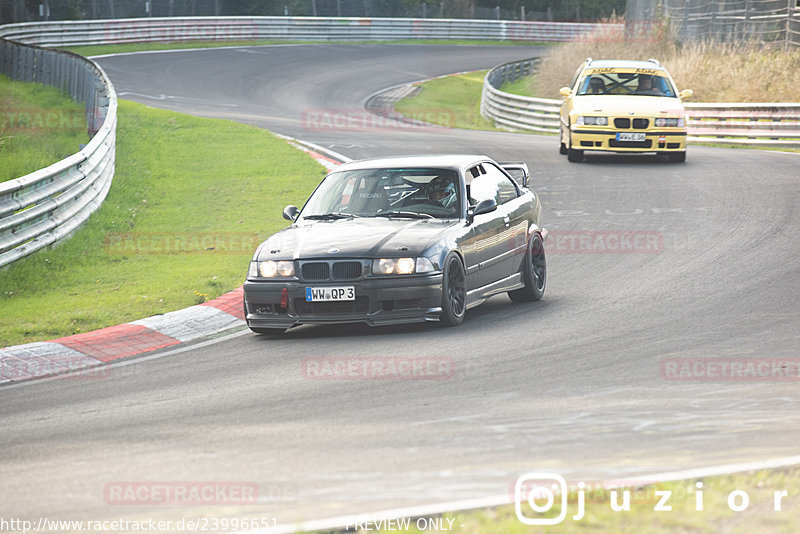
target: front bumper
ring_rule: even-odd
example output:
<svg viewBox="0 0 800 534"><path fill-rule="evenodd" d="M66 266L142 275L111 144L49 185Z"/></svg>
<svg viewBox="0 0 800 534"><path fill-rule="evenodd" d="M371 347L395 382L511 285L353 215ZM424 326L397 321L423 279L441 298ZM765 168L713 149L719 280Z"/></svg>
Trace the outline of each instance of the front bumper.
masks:
<svg viewBox="0 0 800 534"><path fill-rule="evenodd" d="M247 280L244 285L244 299L246 320L249 327L258 328L289 328L302 324L366 323L372 326L399 324L439 320L442 298L442 273L435 274L372 278L349 282L306 282L295 280ZM354 286L356 301L305 302L306 287L320 288L327 286ZM281 307L281 297L284 287L287 291L286 306Z"/></svg>
<svg viewBox="0 0 800 534"><path fill-rule="evenodd" d="M571 148L577 150L607 151L616 152L680 152L686 150L686 130L664 130L654 131L599 129L588 129L573 127L571 131ZM617 141L617 134L622 132L631 133L645 133L645 141Z"/></svg>

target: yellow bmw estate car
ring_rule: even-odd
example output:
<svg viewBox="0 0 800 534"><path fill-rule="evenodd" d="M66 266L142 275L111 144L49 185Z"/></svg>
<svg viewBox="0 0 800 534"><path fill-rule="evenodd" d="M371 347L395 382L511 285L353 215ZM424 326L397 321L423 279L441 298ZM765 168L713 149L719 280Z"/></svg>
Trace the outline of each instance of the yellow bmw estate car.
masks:
<svg viewBox="0 0 800 534"><path fill-rule="evenodd" d="M583 160L585 150L627 153L653 152L668 156L670 161L683 162L686 157L687 120L681 100L694 94L691 88L678 92L672 79L666 70L658 61L596 60L589 58L577 71L570 86L561 88L560 92L564 98L560 113L560 152L567 155L570 162L579 162Z"/></svg>

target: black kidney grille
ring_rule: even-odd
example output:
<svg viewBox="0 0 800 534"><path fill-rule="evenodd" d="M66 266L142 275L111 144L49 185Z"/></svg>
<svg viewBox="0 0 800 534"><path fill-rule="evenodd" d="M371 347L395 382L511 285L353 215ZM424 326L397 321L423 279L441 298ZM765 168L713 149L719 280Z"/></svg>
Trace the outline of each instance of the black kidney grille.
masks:
<svg viewBox="0 0 800 534"><path fill-rule="evenodd" d="M626 118L617 118L614 121L615 128L626 129L630 128L630 119Z"/></svg>
<svg viewBox="0 0 800 534"><path fill-rule="evenodd" d="M349 261L351 262L337 262L333 264L332 272L334 280L355 280L360 278L362 274L362 264L359 262Z"/></svg>
<svg viewBox="0 0 800 534"><path fill-rule="evenodd" d="M633 128L638 129L645 129L647 128L649 124L649 120L648 119L640 118L637 118L633 119Z"/></svg>
<svg viewBox="0 0 800 534"><path fill-rule="evenodd" d="M304 280L313 281L328 280L330 277L330 268L327 263L319 262L311 262L309 263L304 263L301 268L302 275Z"/></svg>

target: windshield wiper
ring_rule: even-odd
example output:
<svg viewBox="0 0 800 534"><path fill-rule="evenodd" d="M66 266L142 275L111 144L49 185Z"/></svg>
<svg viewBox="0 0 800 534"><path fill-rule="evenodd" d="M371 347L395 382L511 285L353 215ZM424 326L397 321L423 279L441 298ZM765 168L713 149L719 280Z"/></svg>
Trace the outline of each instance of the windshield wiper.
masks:
<svg viewBox="0 0 800 534"><path fill-rule="evenodd" d="M346 218L357 218L361 216L353 214L341 212L328 212L330 213L308 215L303 217L303 219L316 220L334 220Z"/></svg>
<svg viewBox="0 0 800 534"><path fill-rule="evenodd" d="M375 214L374 217L400 217L422 219L431 219L436 218L431 215L426 213L393 210L391 211Z"/></svg>

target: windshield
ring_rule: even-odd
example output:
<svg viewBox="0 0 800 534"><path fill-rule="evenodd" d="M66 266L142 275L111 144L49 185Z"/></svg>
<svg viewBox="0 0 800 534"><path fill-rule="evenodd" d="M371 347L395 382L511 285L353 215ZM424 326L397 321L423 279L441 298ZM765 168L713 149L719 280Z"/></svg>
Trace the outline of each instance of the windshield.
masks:
<svg viewBox="0 0 800 534"><path fill-rule="evenodd" d="M383 168L335 172L326 177L309 199L301 212L301 217L307 219L354 217L362 217L453 218L459 217L461 212L461 196L457 171L450 169L420 168L405 169L399 168Z"/></svg>
<svg viewBox="0 0 800 534"><path fill-rule="evenodd" d="M637 72L638 69L588 69L580 81L576 95L631 95L675 97L676 93L672 84L662 71Z"/></svg>

